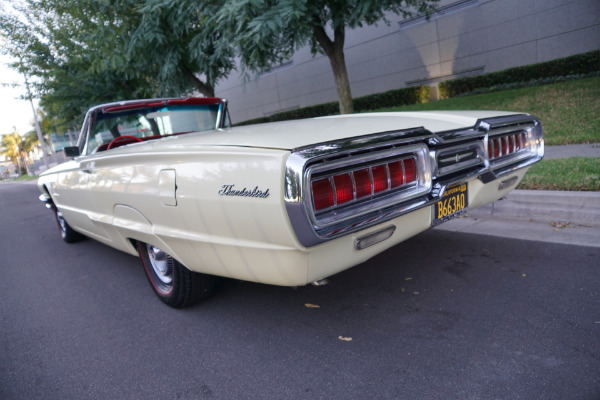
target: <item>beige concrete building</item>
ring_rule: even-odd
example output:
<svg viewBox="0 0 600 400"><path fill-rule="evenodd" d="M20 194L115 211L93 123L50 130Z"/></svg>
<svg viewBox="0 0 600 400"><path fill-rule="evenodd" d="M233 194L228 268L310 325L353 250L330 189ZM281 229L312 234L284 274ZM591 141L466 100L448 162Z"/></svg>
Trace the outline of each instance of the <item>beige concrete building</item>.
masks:
<svg viewBox="0 0 600 400"><path fill-rule="evenodd" d="M427 21L423 16L407 20L395 15L388 16L389 25L382 22L378 25L347 31L345 53L353 97L361 96L421 84L434 85L438 82L456 77L480 74L554 59L600 49L600 0L442 0L439 5L440 12ZM312 56L308 48L303 48L287 63L244 84L236 72L216 86L216 95L230 100L230 107L234 123L279 112L337 100L333 77L328 59L323 55Z"/></svg>

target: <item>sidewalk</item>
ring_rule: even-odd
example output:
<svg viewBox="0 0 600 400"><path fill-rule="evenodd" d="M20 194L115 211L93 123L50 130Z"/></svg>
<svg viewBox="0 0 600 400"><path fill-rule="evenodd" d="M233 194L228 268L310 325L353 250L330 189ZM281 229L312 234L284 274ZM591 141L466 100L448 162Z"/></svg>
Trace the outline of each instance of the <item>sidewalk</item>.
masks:
<svg viewBox="0 0 600 400"><path fill-rule="evenodd" d="M548 242L600 247L600 192L539 191L535 190L515 190L502 199L492 204L470 211L467 217L455 219L436 228L443 230ZM588 157L600 157L600 143L591 144L560 146L545 146L545 159L567 158L577 156Z"/></svg>
<svg viewBox="0 0 600 400"><path fill-rule="evenodd" d="M600 192L572 192L550 191L515 190L504 198L492 204L469 211L468 216L452 220L435 228L443 230L520 239L587 246L600 247Z"/></svg>
<svg viewBox="0 0 600 400"><path fill-rule="evenodd" d="M568 158L575 157L600 157L600 143L593 143L591 144L561 145L559 146L545 146L545 154L544 158L547 159Z"/></svg>

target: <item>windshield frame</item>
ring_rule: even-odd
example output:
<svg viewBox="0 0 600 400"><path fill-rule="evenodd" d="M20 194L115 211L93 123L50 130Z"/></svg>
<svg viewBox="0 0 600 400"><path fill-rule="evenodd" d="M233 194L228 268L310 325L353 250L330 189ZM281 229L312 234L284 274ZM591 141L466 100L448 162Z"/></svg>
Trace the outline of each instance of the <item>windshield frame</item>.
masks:
<svg viewBox="0 0 600 400"><path fill-rule="evenodd" d="M94 154L94 151L89 149L90 135L93 127L99 115L114 113L122 111L141 109L146 109L169 106L175 106L218 105L214 128L205 131L221 131L231 127L231 121L227 107L227 100L219 98L211 98L190 97L186 98L168 98L137 100L109 103L96 106L91 108L86 114L78 142L79 155L89 155ZM176 133L177 134L184 134L196 131L188 131L190 132ZM160 139L161 137L156 137L148 140L153 140ZM171 135L161 136L166 137Z"/></svg>

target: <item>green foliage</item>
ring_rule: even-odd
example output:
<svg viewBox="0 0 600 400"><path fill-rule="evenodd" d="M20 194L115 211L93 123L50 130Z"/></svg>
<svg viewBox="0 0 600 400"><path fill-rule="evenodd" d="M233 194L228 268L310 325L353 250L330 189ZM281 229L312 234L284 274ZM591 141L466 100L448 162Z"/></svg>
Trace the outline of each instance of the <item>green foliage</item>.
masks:
<svg viewBox="0 0 600 400"><path fill-rule="evenodd" d="M355 28L374 24L384 19L387 12L407 17L417 14L429 15L436 10L433 6L438 0L282 0L227 0L219 11L217 20L231 35L231 40L235 45L240 58L243 73L247 78L250 72L261 72L290 58L296 50L308 44L313 52L326 54L331 64L342 112L352 112L352 100L343 52L346 28Z"/></svg>
<svg viewBox="0 0 600 400"><path fill-rule="evenodd" d="M430 86L416 86L406 88L388 91L380 93L365 96L354 99L356 111L358 112L362 112L374 110L386 107L395 107L405 105L423 103L429 99Z"/></svg>
<svg viewBox="0 0 600 400"><path fill-rule="evenodd" d="M120 100L184 95L198 90L206 95L214 95L214 84L233 68L233 49L214 25L214 9L220 3L215 0L196 1L128 0L81 0L70 2L62 0L25 0L12 6L14 11L0 14L0 34L8 40L4 52L15 59L13 67L31 78L34 95L41 99L41 105L55 119L55 125L65 129L81 122L83 114L92 105Z"/></svg>
<svg viewBox="0 0 600 400"><path fill-rule="evenodd" d="M170 89L164 95L182 95L196 90L209 97L214 96L214 85L221 79L227 76L234 67L234 54L233 49L225 35L223 28L216 23L216 13L221 5L221 1L211 0L198 1L194 0L144 0L137 9L142 19L132 32L127 49L130 58L143 60L158 67L159 86ZM203 75L203 80L197 75Z"/></svg>
<svg viewBox="0 0 600 400"><path fill-rule="evenodd" d="M0 18L1 35L8 39L4 51L15 59L12 66L30 78L33 94L41 100L41 105L65 124L73 125L91 105L109 101L152 96L155 92L152 77L156 74L148 69L153 65L142 70L143 64L122 57L124 40L135 21L134 2L123 1L84 0L66 3L61 0L28 0L15 6L15 14L3 14Z"/></svg>
<svg viewBox="0 0 600 400"><path fill-rule="evenodd" d="M3 135L0 145L0 153L8 159L10 159L13 163L17 163L17 160L19 156L19 144L23 139L16 133L11 134L7 134Z"/></svg>
<svg viewBox="0 0 600 400"><path fill-rule="evenodd" d="M4 155L8 159L9 159L21 169L26 165L25 161L26 155L26 145L27 145L24 139L17 133L13 132L14 133L3 135L0 144L0 154Z"/></svg>
<svg viewBox="0 0 600 400"><path fill-rule="evenodd" d="M569 76L586 75L600 72L600 51L594 51L541 63L508 69L492 73L455 79L446 81L439 84L440 94L441 98L448 98L463 94L473 93L480 89L484 89L488 90L491 88L506 89L508 85L520 84L533 81L533 84L538 84L541 80L548 79L550 82L559 80Z"/></svg>
<svg viewBox="0 0 600 400"><path fill-rule="evenodd" d="M384 107L393 107L410 104L423 103L429 97L429 86L418 86L401 89L391 90L386 92L355 98L354 103L357 112L364 112L373 110ZM270 116L246 121L236 124L237 126L279 121L334 115L339 113L338 103L330 102L274 114Z"/></svg>
<svg viewBox="0 0 600 400"><path fill-rule="evenodd" d="M555 190L580 191L600 191L600 158L572 157L574 158L543 160L539 163L532 166L518 187L520 189Z"/></svg>
<svg viewBox="0 0 600 400"><path fill-rule="evenodd" d="M309 43L314 54L324 52L315 35L315 29L319 28L335 30L339 28L354 28L375 24L380 21L389 22L384 19L387 12L406 17L423 14L428 16L436 10L433 5L440 0L343 0L227 0L218 12L218 22L224 25L232 34L232 38L237 47L243 66L253 71L262 71L292 56L295 50Z"/></svg>
<svg viewBox="0 0 600 400"><path fill-rule="evenodd" d="M544 128L545 144L552 145L600 142L600 100L600 77L596 77L535 87L531 87L467 96L462 96L434 102L384 109L379 111L417 111L450 110L491 110L524 112L537 116L542 122Z"/></svg>

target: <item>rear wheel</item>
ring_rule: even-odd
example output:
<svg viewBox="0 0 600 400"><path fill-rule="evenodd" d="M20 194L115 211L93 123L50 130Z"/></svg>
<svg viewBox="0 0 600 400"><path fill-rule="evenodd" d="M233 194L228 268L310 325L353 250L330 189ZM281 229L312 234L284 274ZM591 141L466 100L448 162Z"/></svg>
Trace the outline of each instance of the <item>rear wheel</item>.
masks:
<svg viewBox="0 0 600 400"><path fill-rule="evenodd" d="M158 247L142 242L137 242L138 250L147 276L156 295L166 304L175 308L183 308L194 304L201 300L210 296L214 290L216 281L216 277L191 271Z"/></svg>
<svg viewBox="0 0 600 400"><path fill-rule="evenodd" d="M53 204L52 208L55 214L56 219L59 232L63 240L68 243L74 243L79 241L85 238L85 236L73 230L64 218L61 212Z"/></svg>

